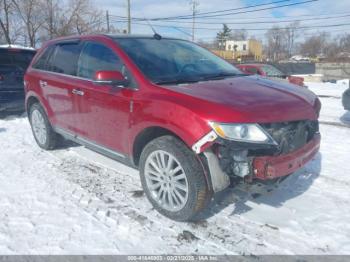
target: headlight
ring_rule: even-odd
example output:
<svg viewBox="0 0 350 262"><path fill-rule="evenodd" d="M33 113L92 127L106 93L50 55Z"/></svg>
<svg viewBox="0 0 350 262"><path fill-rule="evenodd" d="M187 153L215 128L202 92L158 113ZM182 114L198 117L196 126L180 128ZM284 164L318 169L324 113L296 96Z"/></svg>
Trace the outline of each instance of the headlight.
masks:
<svg viewBox="0 0 350 262"><path fill-rule="evenodd" d="M270 135L257 124L226 124L210 122L211 126L217 135L225 139L232 140L240 142L258 143L269 144L277 144Z"/></svg>

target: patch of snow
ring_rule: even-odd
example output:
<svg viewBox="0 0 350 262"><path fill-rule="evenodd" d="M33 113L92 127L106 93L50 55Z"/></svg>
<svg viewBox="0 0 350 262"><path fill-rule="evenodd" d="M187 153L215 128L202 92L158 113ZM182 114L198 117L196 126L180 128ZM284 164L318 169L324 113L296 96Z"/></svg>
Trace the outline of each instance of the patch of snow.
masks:
<svg viewBox="0 0 350 262"><path fill-rule="evenodd" d="M343 109L341 98L344 91L348 89L347 86L340 83L339 84L329 83L315 83L307 82L306 84L311 91L318 95L321 101L322 105L321 113L320 117L320 121L336 123L341 124L346 124L350 125L350 112Z"/></svg>
<svg viewBox="0 0 350 262"><path fill-rule="evenodd" d="M337 85L347 85L345 86L350 87L350 79L341 79L343 80L339 80L335 83L337 83Z"/></svg>
<svg viewBox="0 0 350 262"><path fill-rule="evenodd" d="M10 44L12 45L0 45L0 48L9 48L18 49L27 50L31 50L35 51L37 49L30 47L25 47L25 46Z"/></svg>

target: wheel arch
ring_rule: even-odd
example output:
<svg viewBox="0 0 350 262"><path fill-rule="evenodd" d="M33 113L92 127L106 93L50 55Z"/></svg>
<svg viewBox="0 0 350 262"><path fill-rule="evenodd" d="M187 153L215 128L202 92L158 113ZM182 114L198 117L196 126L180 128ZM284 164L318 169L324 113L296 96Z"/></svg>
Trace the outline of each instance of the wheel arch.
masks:
<svg viewBox="0 0 350 262"><path fill-rule="evenodd" d="M33 95L31 95L27 98L26 103L26 110L28 114L29 112L30 107L34 104L37 103L41 104L40 100L38 99L39 98Z"/></svg>
<svg viewBox="0 0 350 262"><path fill-rule="evenodd" d="M131 158L132 163L135 167L139 167L139 163L142 151L148 143L157 138L166 135L170 135L180 140L185 146L189 147L187 142L177 134L171 130L160 126L152 126L144 129L136 136L132 145L132 160ZM209 190L212 190L212 185L211 181L208 167L203 155L196 154L196 158L197 158L204 172L206 182ZM193 149L189 148L191 151Z"/></svg>
<svg viewBox="0 0 350 262"><path fill-rule="evenodd" d="M170 130L166 128L159 126L152 126L144 129L140 132L137 135L134 140L132 147L132 160L134 165L137 166L139 165L139 162L142 151L147 144L153 140L159 137L166 135L170 135L175 137L181 141L186 145L185 141L178 136L177 134Z"/></svg>

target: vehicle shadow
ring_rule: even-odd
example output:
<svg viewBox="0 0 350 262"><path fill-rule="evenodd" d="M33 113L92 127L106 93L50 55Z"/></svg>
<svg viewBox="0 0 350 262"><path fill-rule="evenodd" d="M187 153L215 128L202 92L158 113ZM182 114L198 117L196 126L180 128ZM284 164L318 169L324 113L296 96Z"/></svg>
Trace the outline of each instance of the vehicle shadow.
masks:
<svg viewBox="0 0 350 262"><path fill-rule="evenodd" d="M7 129L5 128L0 128L0 134L2 132L6 132Z"/></svg>
<svg viewBox="0 0 350 262"><path fill-rule="evenodd" d="M220 212L224 209L229 208L230 212L230 215L243 214L253 209L246 202L252 202L256 204L263 204L275 207L280 207L288 201L306 192L321 173L322 157L321 153L317 153L319 154L303 168L299 171L291 175L281 182L272 184L261 184L255 183L250 185L246 184L240 184L232 188L229 188L222 192L218 193L210 204L208 209L201 215L200 219L206 219Z"/></svg>
<svg viewBox="0 0 350 262"><path fill-rule="evenodd" d="M344 124L350 126L350 111L347 111L344 115L340 117L340 121Z"/></svg>
<svg viewBox="0 0 350 262"><path fill-rule="evenodd" d="M57 147L56 145L56 150L63 150L75 147L77 147L82 146L70 140L63 138L65 137L60 136L59 139Z"/></svg>

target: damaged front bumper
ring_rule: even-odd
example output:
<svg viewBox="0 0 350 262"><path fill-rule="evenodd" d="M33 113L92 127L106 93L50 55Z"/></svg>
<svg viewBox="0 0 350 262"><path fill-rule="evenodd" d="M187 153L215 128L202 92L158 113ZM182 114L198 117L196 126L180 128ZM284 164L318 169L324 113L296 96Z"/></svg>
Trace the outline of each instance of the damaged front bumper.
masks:
<svg viewBox="0 0 350 262"><path fill-rule="evenodd" d="M301 148L291 153L277 156L267 156L257 157L253 159L254 178L264 180L277 178L288 175L296 171L302 167L314 157L318 153L320 146L320 142L321 138L320 134L316 134L311 141Z"/></svg>
<svg viewBox="0 0 350 262"><path fill-rule="evenodd" d="M268 144L254 144L229 141L217 136L215 132L210 132L191 147L200 157L207 169L208 178L214 192L218 192L228 187L233 180L242 179L246 182L250 182L254 180L270 180L283 177L293 173L302 167L316 155L320 147L320 135L318 131L318 122L310 122L300 121L279 126L272 132L269 126L265 129L275 137L278 142L274 145Z"/></svg>

